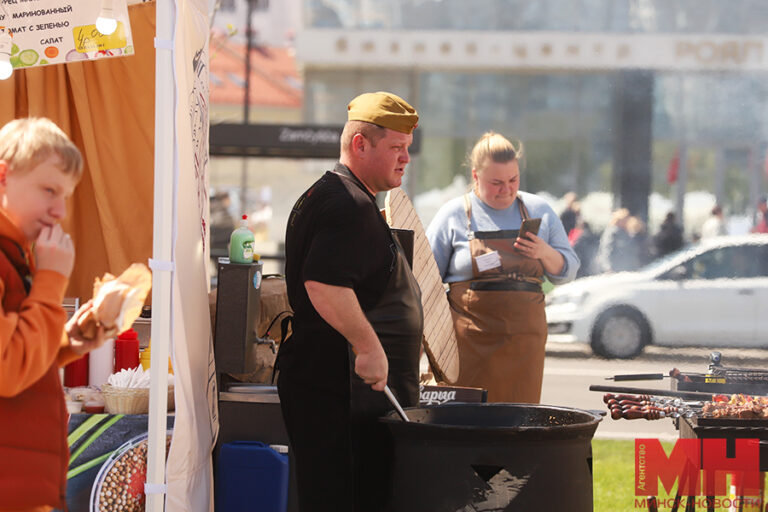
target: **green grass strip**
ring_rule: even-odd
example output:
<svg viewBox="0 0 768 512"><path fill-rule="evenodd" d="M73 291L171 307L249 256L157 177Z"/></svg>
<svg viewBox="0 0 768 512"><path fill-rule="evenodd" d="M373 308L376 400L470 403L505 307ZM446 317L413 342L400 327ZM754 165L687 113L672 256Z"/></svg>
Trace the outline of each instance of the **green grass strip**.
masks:
<svg viewBox="0 0 768 512"><path fill-rule="evenodd" d="M635 449L634 440L610 440L596 439L592 441L593 453L593 506L595 512L635 512L634 501L635 497L634 493ZM639 508L636 512L640 512Z"/></svg>
<svg viewBox="0 0 768 512"><path fill-rule="evenodd" d="M71 456L69 462L71 466L73 461L77 459L77 457L105 431L123 417L125 415L119 414L120 415L115 415L107 421L92 434Z"/></svg>
<svg viewBox="0 0 768 512"><path fill-rule="evenodd" d="M68 471L67 475L67 479L72 478L85 471L101 463L111 456L114 452L114 450L80 465Z"/></svg>
<svg viewBox="0 0 768 512"><path fill-rule="evenodd" d="M107 414L95 414L90 416L70 434L67 438L68 444L70 448L72 447L75 442L94 426L108 416Z"/></svg>

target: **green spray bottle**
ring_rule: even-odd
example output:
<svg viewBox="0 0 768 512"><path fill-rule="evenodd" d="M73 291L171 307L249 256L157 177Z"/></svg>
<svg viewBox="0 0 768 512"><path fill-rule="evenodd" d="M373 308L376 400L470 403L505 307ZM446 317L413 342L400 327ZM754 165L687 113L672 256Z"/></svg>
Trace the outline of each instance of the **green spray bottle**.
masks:
<svg viewBox="0 0 768 512"><path fill-rule="evenodd" d="M253 262L254 256L253 250L254 244L254 237L253 232L247 227L247 215L243 215L240 227L234 230L230 236L229 251L229 258L231 263L244 264L249 264Z"/></svg>

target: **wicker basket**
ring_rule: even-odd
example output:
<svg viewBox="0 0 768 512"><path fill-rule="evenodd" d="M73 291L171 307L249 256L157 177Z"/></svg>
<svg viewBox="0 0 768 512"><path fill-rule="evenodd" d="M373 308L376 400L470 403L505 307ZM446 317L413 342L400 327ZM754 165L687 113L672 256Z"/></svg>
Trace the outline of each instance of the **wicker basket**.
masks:
<svg viewBox="0 0 768 512"><path fill-rule="evenodd" d="M101 389L105 402L105 408L107 413L116 414L147 414L149 410L149 388L136 388L114 387L108 384L104 384ZM170 411L174 410L174 391L173 386L168 386L168 401L167 410Z"/></svg>

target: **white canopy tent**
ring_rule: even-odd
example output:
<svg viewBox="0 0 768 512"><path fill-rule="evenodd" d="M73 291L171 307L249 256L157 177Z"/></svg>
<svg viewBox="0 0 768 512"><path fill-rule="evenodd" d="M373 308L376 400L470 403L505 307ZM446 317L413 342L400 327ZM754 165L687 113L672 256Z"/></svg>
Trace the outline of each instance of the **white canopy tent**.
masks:
<svg viewBox="0 0 768 512"><path fill-rule="evenodd" d="M215 372L207 296L209 279L206 263L208 259L208 95L208 7L205 0L156 0L156 70L153 249L150 266L153 270L153 307L148 461L146 486L147 510L151 512L171 511L188 512L213 510L213 483L211 453L218 430ZM167 362L169 353L173 353L176 413L173 436L167 463L165 459L167 408Z"/></svg>

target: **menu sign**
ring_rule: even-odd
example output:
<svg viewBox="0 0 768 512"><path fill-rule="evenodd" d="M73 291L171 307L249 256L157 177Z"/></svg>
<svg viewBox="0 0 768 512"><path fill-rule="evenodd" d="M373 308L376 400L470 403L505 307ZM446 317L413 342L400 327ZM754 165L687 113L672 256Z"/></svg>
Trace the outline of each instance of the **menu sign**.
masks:
<svg viewBox="0 0 768 512"><path fill-rule="evenodd" d="M0 0L0 27L10 33L12 38L11 63L14 68L21 68L133 54L133 47L127 9L126 0L113 0L113 15L117 22L117 29L110 35L101 34L95 25L102 7L102 0L72 0L68 3L64 3L60 0Z"/></svg>

